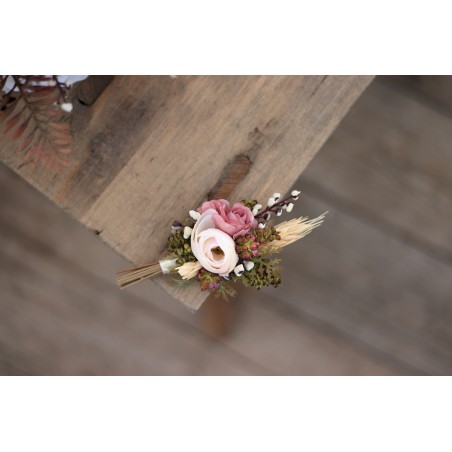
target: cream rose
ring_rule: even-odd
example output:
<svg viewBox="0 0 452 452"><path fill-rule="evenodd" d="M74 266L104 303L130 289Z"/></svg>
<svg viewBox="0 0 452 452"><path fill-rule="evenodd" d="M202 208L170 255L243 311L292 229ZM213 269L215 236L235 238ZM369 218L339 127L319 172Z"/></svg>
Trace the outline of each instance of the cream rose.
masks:
<svg viewBox="0 0 452 452"><path fill-rule="evenodd" d="M207 209L197 221L193 229L191 236L191 244L192 252L203 267L210 272L223 276L227 276L235 267L239 259L235 249L235 242L228 234L216 228L212 216L217 214L216 209Z"/></svg>

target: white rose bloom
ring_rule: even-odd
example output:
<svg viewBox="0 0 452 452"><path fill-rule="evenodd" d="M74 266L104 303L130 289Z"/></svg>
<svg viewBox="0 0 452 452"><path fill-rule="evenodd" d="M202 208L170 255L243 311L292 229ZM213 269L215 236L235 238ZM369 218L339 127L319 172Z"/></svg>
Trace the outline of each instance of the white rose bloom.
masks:
<svg viewBox="0 0 452 452"><path fill-rule="evenodd" d="M227 276L235 267L239 259L235 249L235 242L228 234L216 228L212 218L212 215L217 213L215 209L209 209L203 213L194 226L191 236L191 246L193 253L202 266L207 270L221 276Z"/></svg>

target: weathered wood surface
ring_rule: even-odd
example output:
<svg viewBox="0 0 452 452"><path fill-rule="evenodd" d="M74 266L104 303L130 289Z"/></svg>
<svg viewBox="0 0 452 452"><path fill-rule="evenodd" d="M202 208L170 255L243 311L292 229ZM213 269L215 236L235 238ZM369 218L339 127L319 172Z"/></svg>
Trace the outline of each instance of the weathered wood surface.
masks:
<svg viewBox="0 0 452 452"><path fill-rule="evenodd" d="M418 247L436 258L452 263L452 204L451 200L452 186L452 127L451 118L412 98L380 83L375 83L369 88L370 92L363 102L359 102L346 118L346 126L339 129L323 147L329 158L314 159L302 183L311 192L319 193L325 200L345 203L368 221L397 235L405 241ZM444 77L443 85L448 81L452 86L452 79Z"/></svg>
<svg viewBox="0 0 452 452"><path fill-rule="evenodd" d="M199 317L184 309L160 288L150 282L135 286L128 291L119 291L110 276L118 265L124 265L126 261L11 172L0 165L0 374L66 375L254 375L291 374L299 375L392 374L404 371L375 357L367 356L356 346L336 337L324 334L302 319L278 311L269 291L258 300L249 297L250 291L241 292L237 305L240 312L239 320L231 336L220 341L211 339L198 325Z"/></svg>
<svg viewBox="0 0 452 452"><path fill-rule="evenodd" d="M402 91L389 88L376 81L356 104L301 178L301 185L315 199L335 208L325 224L305 245L311 252L297 284L312 288L312 297L306 298L298 307L323 321L335 324L347 334L352 334L383 353L403 359L415 372L442 374L452 373L452 238L451 226L452 220L452 119L447 112L441 113L409 83ZM443 77L440 84L452 86L452 77ZM318 282L323 282L323 295L317 300ZM285 283L292 285L293 274L289 273ZM317 260L321 260L323 272L318 270ZM300 242L300 260L305 251ZM322 246L312 249L318 239ZM356 218L354 226L350 217Z"/></svg>
<svg viewBox="0 0 452 452"><path fill-rule="evenodd" d="M392 193L403 201L404 215L411 219L422 216L426 195L434 200L448 192L451 201L450 179L442 177L452 164L452 154L445 144L447 134L452 128L452 119L439 114L414 93L412 98L374 82L356 104L298 181L303 193L294 212L314 216L326 210L331 211L324 225L308 237L284 251L284 283L278 288L259 291L243 290L235 303L238 320L229 337L213 341L198 328L199 316L192 316L152 283L134 286L128 291L117 291L110 274L125 262L82 227L4 168L0 173L0 314L0 373L65 374L263 374L296 375L452 374L452 338L450 326L452 314L452 263L440 250L442 246L430 247L430 235L442 237L444 247L450 246L449 221L442 203L434 203L421 231L415 221L393 221L393 201L383 187L378 196L381 179L384 188L393 175ZM350 182L359 177L360 184L353 187ZM362 201L368 196L373 200L367 205ZM433 172L432 164L442 162ZM423 144L416 150L415 143L419 141ZM341 164L339 156L348 164Z"/></svg>
<svg viewBox="0 0 452 452"><path fill-rule="evenodd" d="M94 104L94 103L112 81L115 76L107 75L101 76L90 76L84 81L77 86L77 90L75 98L79 100L83 105L90 106Z"/></svg>
<svg viewBox="0 0 452 452"><path fill-rule="evenodd" d="M428 75L414 76L388 76L380 77L380 81L389 86L391 86L398 91L409 96L413 94L418 99L427 106L438 112L452 118L452 84L449 76L442 76Z"/></svg>
<svg viewBox="0 0 452 452"><path fill-rule="evenodd" d="M2 140L0 157L4 162L130 261L139 264L159 259L172 221L186 216L188 210L200 204L221 181L225 170L238 155L246 156L252 165L230 195L233 200L245 197L265 198L275 191L287 191L351 106L371 81L372 77L347 76L251 77L206 77L184 76L173 79L167 77L117 76L92 106L76 105L73 117L74 152L70 168L57 175L42 170L32 171L23 161L23 156L14 152L14 146ZM177 289L167 284L165 278L159 282L174 296L195 310L201 305L205 297L196 287Z"/></svg>

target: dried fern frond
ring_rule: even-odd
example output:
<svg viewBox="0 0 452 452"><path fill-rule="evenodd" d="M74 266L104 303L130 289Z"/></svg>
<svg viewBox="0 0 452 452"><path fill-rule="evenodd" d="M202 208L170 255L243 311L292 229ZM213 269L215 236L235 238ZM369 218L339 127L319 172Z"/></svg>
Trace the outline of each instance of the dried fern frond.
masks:
<svg viewBox="0 0 452 452"><path fill-rule="evenodd" d="M300 217L287 221L275 226L275 227L282 240L275 240L263 245L263 251L268 252L274 252L281 248L291 244L305 236L321 225L327 213L327 212L314 219L310 219L306 217Z"/></svg>
<svg viewBox="0 0 452 452"><path fill-rule="evenodd" d="M68 164L68 157L71 152L71 138L69 125L65 120L64 110L69 111L67 100L67 87L58 81L57 76L1 76L0 78L0 126L4 134L10 134L13 140L20 140L17 151L26 153L26 162L39 163L49 168L54 167L58 169Z"/></svg>

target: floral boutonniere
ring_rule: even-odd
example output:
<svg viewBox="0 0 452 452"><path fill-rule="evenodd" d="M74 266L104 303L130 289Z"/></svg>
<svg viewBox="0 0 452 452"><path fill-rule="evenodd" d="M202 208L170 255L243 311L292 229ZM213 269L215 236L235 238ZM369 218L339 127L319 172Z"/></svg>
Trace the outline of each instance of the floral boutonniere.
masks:
<svg viewBox="0 0 452 452"><path fill-rule="evenodd" d="M293 190L287 198L281 199L280 193L275 193L269 198L265 208L255 200L245 200L231 205L228 200L218 199L204 202L198 209L189 211L189 218L184 223L174 222L166 247L168 256L158 262L119 272L117 276L118 285L123 288L148 278L162 274L172 273L177 276L179 282L198 282L201 291L211 291L226 297L236 295L232 284L240 280L245 286L252 286L258 289L268 286L276 287L281 283L280 266L281 260L272 256L284 247L302 238L323 222L325 214L313 219L302 217L285 221L274 226L269 225L272 216L280 217L284 212L290 213L300 194L299 190Z"/></svg>

